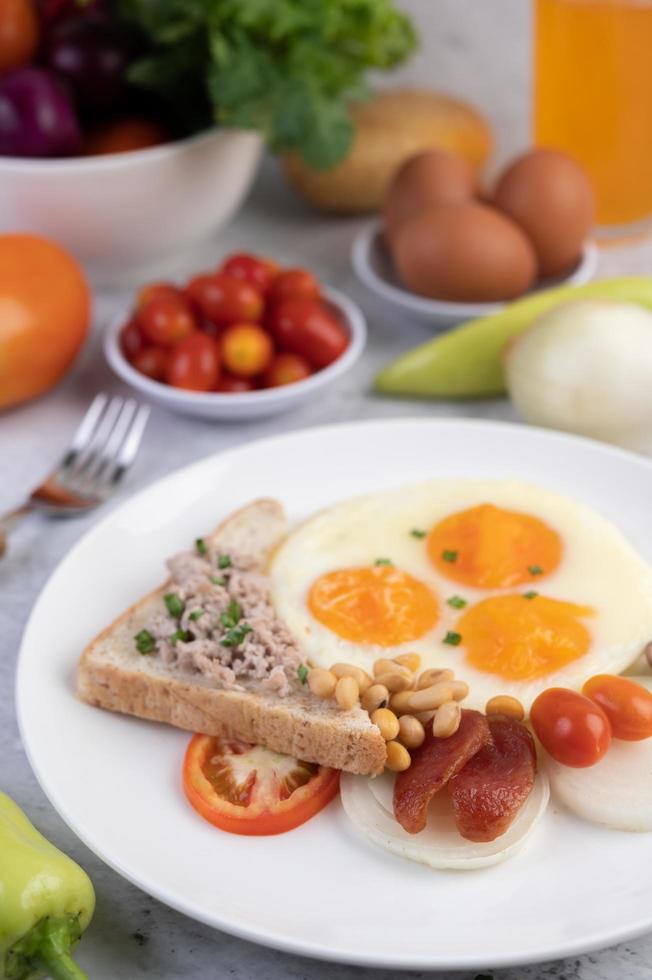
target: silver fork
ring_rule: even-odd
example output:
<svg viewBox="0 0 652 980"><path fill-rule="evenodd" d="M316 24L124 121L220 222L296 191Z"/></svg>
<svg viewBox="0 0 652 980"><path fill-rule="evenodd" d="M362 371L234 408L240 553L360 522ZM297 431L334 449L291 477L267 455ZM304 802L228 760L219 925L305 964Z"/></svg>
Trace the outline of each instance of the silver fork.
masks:
<svg viewBox="0 0 652 980"><path fill-rule="evenodd" d="M135 400L101 394L95 397L75 433L69 447L56 467L38 487L34 489L25 503L0 517L0 556L6 549L7 532L18 520L31 511L38 510L50 516L72 517L85 512L104 502L118 486L136 457L150 411L149 405L139 405Z"/></svg>

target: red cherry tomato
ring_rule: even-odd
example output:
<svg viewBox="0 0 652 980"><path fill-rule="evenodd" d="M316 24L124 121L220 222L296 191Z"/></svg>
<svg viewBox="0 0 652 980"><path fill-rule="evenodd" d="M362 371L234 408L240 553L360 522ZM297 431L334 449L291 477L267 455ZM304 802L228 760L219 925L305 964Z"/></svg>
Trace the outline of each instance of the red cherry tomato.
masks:
<svg viewBox="0 0 652 980"><path fill-rule="evenodd" d="M264 303L261 293L249 283L225 274L219 273L215 275L202 275L194 277L186 287L187 294L207 319L219 326L227 326L233 323L254 323L261 319Z"/></svg>
<svg viewBox="0 0 652 980"><path fill-rule="evenodd" d="M159 294L147 301L138 313L138 323L145 337L150 343L161 346L170 347L187 337L195 328L195 319L187 303L183 297L175 297Z"/></svg>
<svg viewBox="0 0 652 980"><path fill-rule="evenodd" d="M272 309L269 319L270 330L280 347L306 358L314 368L323 368L335 361L345 350L349 342L348 336L342 325L332 312L320 302L301 298L293 298L285 301Z"/></svg>
<svg viewBox="0 0 652 980"><path fill-rule="evenodd" d="M222 374L215 390L222 393L237 393L255 390L255 386L252 380L223 373Z"/></svg>
<svg viewBox="0 0 652 980"><path fill-rule="evenodd" d="M291 298L319 299L320 293L319 281L309 271L299 268L291 268L280 273L275 279L271 287L269 297L271 303L279 303Z"/></svg>
<svg viewBox="0 0 652 980"><path fill-rule="evenodd" d="M133 362L134 358L145 348L146 342L135 318L131 318L122 329L120 335L120 345L123 353L129 362Z"/></svg>
<svg viewBox="0 0 652 980"><path fill-rule="evenodd" d="M223 362L226 368L233 374L240 377L253 377L265 371L271 361L273 354L273 343L270 335L258 325L245 323L230 326L223 335L221 339L221 349Z"/></svg>
<svg viewBox="0 0 652 980"><path fill-rule="evenodd" d="M166 373L168 354L162 347L145 347L136 354L132 360L133 367L141 373L154 380L159 381L163 381L165 377Z"/></svg>
<svg viewBox="0 0 652 980"><path fill-rule="evenodd" d="M338 770L330 769L272 752L260 746L203 735L194 735L187 748L183 768L183 787L189 802L202 817L224 831L245 835L272 835L286 832L302 824L322 810L338 793L340 774Z"/></svg>
<svg viewBox="0 0 652 980"><path fill-rule="evenodd" d="M183 297L182 291L172 284L165 282L155 282L142 287L137 294L136 305L137 310L143 308L151 299L162 296L176 298Z"/></svg>
<svg viewBox="0 0 652 980"><path fill-rule="evenodd" d="M588 680L583 687L583 693L600 707L609 719L614 737L622 740L636 741L652 737L652 693L634 681L624 677L612 675L596 675Z"/></svg>
<svg viewBox="0 0 652 980"><path fill-rule="evenodd" d="M215 388L219 380L220 366L220 355L218 343L214 339L199 331L194 331L173 347L169 355L165 376L167 383L175 387L198 391L209 391Z"/></svg>
<svg viewBox="0 0 652 980"><path fill-rule="evenodd" d="M280 353L274 357L269 367L263 376L262 381L264 387L274 387L294 383L310 376L311 370L307 361L299 355L290 353Z"/></svg>
<svg viewBox="0 0 652 980"><path fill-rule="evenodd" d="M592 766L604 756L611 742L612 733L609 719L601 707L588 698L574 691L561 688L549 688L536 698L530 710L530 720L537 736L548 753L556 760L565 765L578 768Z"/></svg>
<svg viewBox="0 0 652 980"><path fill-rule="evenodd" d="M279 267L275 262L252 255L239 253L231 255L224 263L220 271L232 277L246 282L258 289L262 294L266 294L279 272Z"/></svg>

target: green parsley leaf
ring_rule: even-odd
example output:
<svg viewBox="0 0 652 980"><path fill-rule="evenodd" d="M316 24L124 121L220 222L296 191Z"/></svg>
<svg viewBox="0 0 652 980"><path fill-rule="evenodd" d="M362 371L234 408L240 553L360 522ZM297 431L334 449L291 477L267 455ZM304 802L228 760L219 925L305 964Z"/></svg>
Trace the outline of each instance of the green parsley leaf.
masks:
<svg viewBox="0 0 652 980"><path fill-rule="evenodd" d="M174 646L178 641L189 642L193 639L193 635L190 631L179 629L169 637L169 642Z"/></svg>
<svg viewBox="0 0 652 980"><path fill-rule="evenodd" d="M204 539L200 537L196 539L195 544L197 552L201 556L205 556L208 550Z"/></svg>
<svg viewBox="0 0 652 980"><path fill-rule="evenodd" d="M235 627L242 617L242 609L239 603L235 600L231 599L226 611L220 614L220 623L226 628Z"/></svg>
<svg viewBox="0 0 652 980"><path fill-rule="evenodd" d="M462 637L460 633L452 631L448 631L443 639L443 643L453 646L457 646L461 643Z"/></svg>
<svg viewBox="0 0 652 980"><path fill-rule="evenodd" d="M458 552L454 550L450 550L444 549L442 552L442 559L447 562L452 563L456 562L458 556Z"/></svg>
<svg viewBox="0 0 652 980"><path fill-rule="evenodd" d="M467 601L461 597L455 595L451 597L446 600L447 604L453 608L457 609L461 609L467 606Z"/></svg>
<svg viewBox="0 0 652 980"><path fill-rule="evenodd" d="M523 594L523 597L530 600L538 596L538 592L534 591L528 591Z"/></svg>
<svg viewBox="0 0 652 980"><path fill-rule="evenodd" d="M410 532L411 536L418 539L422 539L426 537L427 533L426 531L421 529L413 528Z"/></svg>
<svg viewBox="0 0 652 980"><path fill-rule="evenodd" d="M388 558L377 558L374 562L374 566L393 566L392 560Z"/></svg>
<svg viewBox="0 0 652 980"><path fill-rule="evenodd" d="M176 593L169 593L164 596L164 602L170 615L177 618L181 616L184 610L184 603Z"/></svg>
<svg viewBox="0 0 652 980"><path fill-rule="evenodd" d="M137 650L142 654L148 654L154 651L155 647L155 639L151 633L146 629L142 629L134 638Z"/></svg>
<svg viewBox="0 0 652 980"><path fill-rule="evenodd" d="M304 664L300 664L297 672L299 681L305 685L307 682L308 675L309 673L308 669Z"/></svg>
<svg viewBox="0 0 652 980"><path fill-rule="evenodd" d="M226 647L237 647L243 642L247 634L252 632L252 627L246 623L239 623L239 624L230 629L220 638L220 644Z"/></svg>
<svg viewBox="0 0 652 980"><path fill-rule="evenodd" d="M224 587L226 584L226 579L221 576L211 576L210 581L215 585Z"/></svg>
<svg viewBox="0 0 652 980"><path fill-rule="evenodd" d="M528 572L533 575L539 575L543 574L544 569L537 565L528 566Z"/></svg>
<svg viewBox="0 0 652 980"><path fill-rule="evenodd" d="M197 621L200 617L204 615L205 610L201 609L196 609L191 612L188 618L192 621Z"/></svg>
<svg viewBox="0 0 652 980"><path fill-rule="evenodd" d="M217 563L218 569L224 569L228 568L232 566L232 562L230 556L226 554L218 556Z"/></svg>

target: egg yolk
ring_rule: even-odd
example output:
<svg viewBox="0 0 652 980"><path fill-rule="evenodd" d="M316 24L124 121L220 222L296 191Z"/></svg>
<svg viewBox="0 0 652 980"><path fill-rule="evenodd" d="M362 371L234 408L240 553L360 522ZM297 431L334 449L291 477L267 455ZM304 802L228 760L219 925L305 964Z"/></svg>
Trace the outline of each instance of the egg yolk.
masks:
<svg viewBox="0 0 652 980"><path fill-rule="evenodd" d="M579 619L595 615L591 608L542 596L528 597L514 594L488 598L473 606L461 616L456 627L461 635L468 663L480 670L511 680L531 680L551 674L587 653L591 643L591 634Z"/></svg>
<svg viewBox="0 0 652 980"><path fill-rule="evenodd" d="M335 570L317 579L311 586L308 597L308 606L314 617L322 624L344 639L353 642L390 647L413 641L427 633L439 620L439 608L437 599L425 584L405 572L390 566L376 566Z"/></svg>
<svg viewBox="0 0 652 980"><path fill-rule="evenodd" d="M507 510L485 503L454 514L446 518L432 528L427 538L427 549L430 560L439 571L449 579L475 588L509 588L539 580L555 570L561 561L562 543L558 534L541 520L531 515Z"/></svg>

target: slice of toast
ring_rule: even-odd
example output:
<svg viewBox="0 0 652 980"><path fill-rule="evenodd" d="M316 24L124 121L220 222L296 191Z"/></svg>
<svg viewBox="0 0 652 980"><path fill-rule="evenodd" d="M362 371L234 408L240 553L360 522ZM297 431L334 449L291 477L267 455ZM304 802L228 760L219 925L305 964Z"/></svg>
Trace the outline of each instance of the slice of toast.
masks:
<svg viewBox="0 0 652 980"><path fill-rule="evenodd" d="M382 771L386 757L385 741L365 710L358 708L343 712L333 700L319 700L305 686L282 697L252 681L243 683L244 690L220 689L204 675L165 665L158 656L144 656L135 650L134 637L161 607L163 595L170 589L167 582L123 613L84 650L77 668L77 696L92 705L210 735L237 738L307 761L367 776ZM274 500L257 500L228 517L206 540L225 552L251 558L259 566L264 568L272 552L287 532L283 507Z"/></svg>

